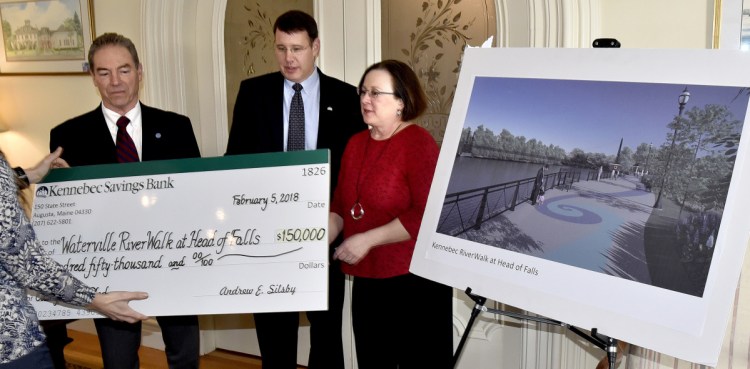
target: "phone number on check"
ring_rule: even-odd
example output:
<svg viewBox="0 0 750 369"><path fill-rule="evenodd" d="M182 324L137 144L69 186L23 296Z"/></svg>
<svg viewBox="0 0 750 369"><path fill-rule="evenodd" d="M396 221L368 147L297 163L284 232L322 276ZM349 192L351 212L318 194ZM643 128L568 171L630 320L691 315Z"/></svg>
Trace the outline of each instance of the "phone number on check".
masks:
<svg viewBox="0 0 750 369"><path fill-rule="evenodd" d="M67 225L72 224L72 219L68 218L62 218L58 219L38 220L33 220L32 224L34 228L35 227L49 226L60 225Z"/></svg>
<svg viewBox="0 0 750 369"><path fill-rule="evenodd" d="M326 228L287 228L287 229L276 230L276 242L294 242L317 241L325 240L326 234Z"/></svg>

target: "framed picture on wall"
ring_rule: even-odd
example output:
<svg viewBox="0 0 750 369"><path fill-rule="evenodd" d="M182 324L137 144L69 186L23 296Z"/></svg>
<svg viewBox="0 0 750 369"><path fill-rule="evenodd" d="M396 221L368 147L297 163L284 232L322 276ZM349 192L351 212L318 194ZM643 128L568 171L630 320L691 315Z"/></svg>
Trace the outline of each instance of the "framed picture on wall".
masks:
<svg viewBox="0 0 750 369"><path fill-rule="evenodd" d="M0 74L84 74L88 72L87 54L94 32L94 21L92 0L42 0L24 1L0 0L0 20L2 24L0 56Z"/></svg>

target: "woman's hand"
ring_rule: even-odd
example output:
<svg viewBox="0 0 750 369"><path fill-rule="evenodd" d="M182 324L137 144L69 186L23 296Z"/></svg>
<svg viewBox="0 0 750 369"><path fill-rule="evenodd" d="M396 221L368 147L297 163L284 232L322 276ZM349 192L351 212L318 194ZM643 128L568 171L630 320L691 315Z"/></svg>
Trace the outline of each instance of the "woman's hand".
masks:
<svg viewBox="0 0 750 369"><path fill-rule="evenodd" d="M46 175L51 168L65 168L69 167L68 163L64 159L60 158L63 150L60 146L55 151L46 156L43 160L33 167L24 170L30 183L34 184L40 182Z"/></svg>
<svg viewBox="0 0 750 369"><path fill-rule="evenodd" d="M110 292L106 294L97 293L91 303L86 308L94 310L114 320L133 323L147 319L149 317L134 310L129 306L129 302L133 300L143 300L148 298L148 294L144 292L136 292L119 291L115 292Z"/></svg>
<svg viewBox="0 0 750 369"><path fill-rule="evenodd" d="M377 227L365 232L356 234L346 238L340 246L336 248L333 258L338 259L351 265L355 265L365 257L373 247L401 241L410 240L410 235L397 217L387 224Z"/></svg>
<svg viewBox="0 0 750 369"><path fill-rule="evenodd" d="M370 242L365 232L353 235L345 239L340 246L336 248L333 258L354 266L367 255L373 246Z"/></svg>

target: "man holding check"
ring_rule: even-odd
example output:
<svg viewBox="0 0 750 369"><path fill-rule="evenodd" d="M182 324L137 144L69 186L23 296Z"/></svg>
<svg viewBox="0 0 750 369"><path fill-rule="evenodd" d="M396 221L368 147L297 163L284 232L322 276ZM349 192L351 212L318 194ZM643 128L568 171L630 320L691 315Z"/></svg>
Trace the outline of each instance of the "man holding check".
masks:
<svg viewBox="0 0 750 369"><path fill-rule="evenodd" d="M105 33L94 40L88 54L90 73L102 99L102 104L92 111L69 120L52 129L50 136L50 149L64 148L62 157L71 166L76 166L201 157L189 117L149 107L139 102L139 84L142 79L142 69L136 49L131 40L119 34ZM139 369L138 350L141 338L141 323L129 324L106 319L96 319L95 323L100 342L105 369ZM157 317L165 341L167 359L170 369L187 368L199 368L199 331L197 316Z"/></svg>
<svg viewBox="0 0 750 369"><path fill-rule="evenodd" d="M314 18L304 12L293 10L279 16L274 25L276 58L280 71L248 79L241 83L234 109L233 120L226 151L228 155L322 149L331 149L331 192L335 188L342 156L347 142L352 135L366 128L360 111L358 94L355 87L323 74L314 64L320 50L317 25ZM337 261L329 264L329 288L328 311L308 312L311 345L308 365L309 369L344 369L342 337L342 312L344 296L344 276ZM296 369L299 316L298 311L255 314L256 328L264 369Z"/></svg>

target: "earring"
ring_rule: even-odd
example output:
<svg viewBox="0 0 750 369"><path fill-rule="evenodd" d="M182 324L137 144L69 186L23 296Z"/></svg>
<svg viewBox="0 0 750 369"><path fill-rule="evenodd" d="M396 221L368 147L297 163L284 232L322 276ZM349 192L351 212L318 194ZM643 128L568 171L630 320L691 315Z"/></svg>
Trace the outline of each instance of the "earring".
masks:
<svg viewBox="0 0 750 369"><path fill-rule="evenodd" d="M398 110L397 110L396 114L397 116L401 116L402 112L400 109Z"/></svg>

